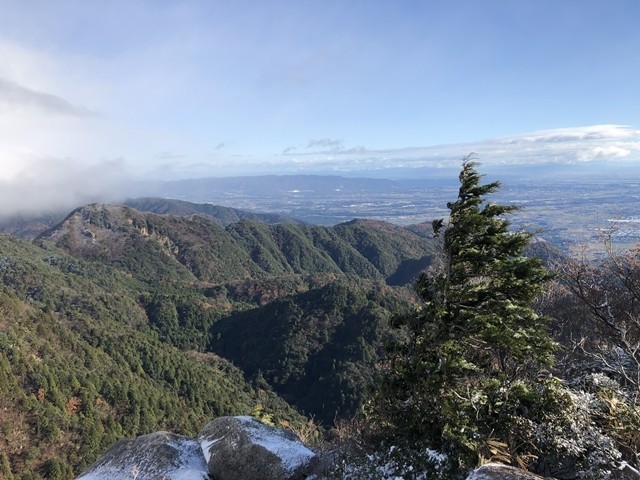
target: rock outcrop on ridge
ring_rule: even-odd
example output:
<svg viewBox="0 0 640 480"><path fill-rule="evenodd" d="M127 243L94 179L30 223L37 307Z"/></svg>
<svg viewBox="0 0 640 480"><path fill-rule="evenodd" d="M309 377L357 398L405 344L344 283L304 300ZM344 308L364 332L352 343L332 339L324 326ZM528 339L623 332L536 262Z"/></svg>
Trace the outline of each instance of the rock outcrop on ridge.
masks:
<svg viewBox="0 0 640 480"><path fill-rule="evenodd" d="M168 480L237 480L241 479L264 480L304 480L318 461L317 456L302 443L293 433L266 425L252 417L221 417L206 425L197 440L166 432L158 432L134 438L121 440L113 445L86 471L76 480L149 480L161 478Z"/></svg>
<svg viewBox="0 0 640 480"><path fill-rule="evenodd" d="M123 439L112 445L78 480L99 480L134 479L138 480L164 478L174 480L204 480L208 479L207 465L198 440L192 439L167 432L156 432L135 438Z"/></svg>
<svg viewBox="0 0 640 480"><path fill-rule="evenodd" d="M299 480L322 479L322 475L317 473L319 460L316 454L306 447L292 432L264 424L255 418L247 416L217 418L205 426L197 439L190 438L166 432L158 432L134 438L125 439L115 443L85 472L76 480ZM465 480L546 480L530 472L501 464L491 463L469 473ZM382 476L381 478L400 478L395 476Z"/></svg>
<svg viewBox="0 0 640 480"><path fill-rule="evenodd" d="M299 441L292 432L265 425L252 417L221 417L209 423L203 430L200 439L201 444L212 480L243 480L247 479L260 480L301 480L306 478L318 461L317 456Z"/></svg>

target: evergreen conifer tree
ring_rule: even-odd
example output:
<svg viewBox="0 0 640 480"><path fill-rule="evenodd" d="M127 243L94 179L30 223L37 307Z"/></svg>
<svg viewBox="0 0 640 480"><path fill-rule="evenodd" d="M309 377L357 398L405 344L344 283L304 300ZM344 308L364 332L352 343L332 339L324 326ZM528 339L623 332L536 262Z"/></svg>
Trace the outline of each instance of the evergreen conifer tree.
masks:
<svg viewBox="0 0 640 480"><path fill-rule="evenodd" d="M500 189L500 182L483 184L472 157L463 159L458 200L448 203L450 217L447 226L443 220L433 221L434 235L443 237L441 261L418 279L417 292L422 302L420 308L411 314L393 319L392 324L399 328L399 338L391 345L389 356L371 403L370 416L386 435L398 441L420 442L447 454L454 464L449 467L461 471L476 464L480 455L508 463L531 452L531 445L518 445L517 432L526 425L527 419L543 414L549 403L548 392L536 379L540 369L552 363L554 344L547 331L546 319L537 315L532 307L532 301L543 289L550 275L537 258L525 257L524 252L531 238L531 233L510 230L504 215L514 212L518 207L487 203L486 196Z"/></svg>

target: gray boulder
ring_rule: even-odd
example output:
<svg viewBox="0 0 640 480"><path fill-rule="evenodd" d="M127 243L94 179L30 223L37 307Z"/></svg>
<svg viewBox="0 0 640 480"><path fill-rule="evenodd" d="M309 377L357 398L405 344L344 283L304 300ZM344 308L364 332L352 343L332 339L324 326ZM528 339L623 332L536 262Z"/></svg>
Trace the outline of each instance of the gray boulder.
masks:
<svg viewBox="0 0 640 480"><path fill-rule="evenodd" d="M208 471L212 480L301 480L306 478L318 462L317 456L303 444L293 433L266 425L252 417L220 417L204 427L200 437L200 442L208 467Z"/></svg>
<svg viewBox="0 0 640 480"><path fill-rule="evenodd" d="M496 463L490 463L479 468L470 473L465 480L543 480L544 478L532 473L517 468Z"/></svg>
<svg viewBox="0 0 640 480"><path fill-rule="evenodd" d="M201 480L208 479L207 466L198 441L196 440L166 432L158 432L119 441L114 444L85 472L77 480L117 480L121 479L152 480L160 479L173 480Z"/></svg>

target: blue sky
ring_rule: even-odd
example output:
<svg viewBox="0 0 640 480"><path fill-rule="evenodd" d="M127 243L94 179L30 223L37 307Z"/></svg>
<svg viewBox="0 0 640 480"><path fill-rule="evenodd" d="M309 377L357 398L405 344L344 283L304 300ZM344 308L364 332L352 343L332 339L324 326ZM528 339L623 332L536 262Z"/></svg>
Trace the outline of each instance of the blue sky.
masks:
<svg viewBox="0 0 640 480"><path fill-rule="evenodd" d="M54 193L69 182L86 184L85 192L109 191L125 177L176 178L209 175L248 175L258 173L334 172L382 175L392 167L449 166L470 151L477 151L484 164L574 163L611 160L627 162L640 161L639 83L640 73L640 3L635 0L595 0L251 1L64 1L0 1L0 181L12 195L29 188Z"/></svg>

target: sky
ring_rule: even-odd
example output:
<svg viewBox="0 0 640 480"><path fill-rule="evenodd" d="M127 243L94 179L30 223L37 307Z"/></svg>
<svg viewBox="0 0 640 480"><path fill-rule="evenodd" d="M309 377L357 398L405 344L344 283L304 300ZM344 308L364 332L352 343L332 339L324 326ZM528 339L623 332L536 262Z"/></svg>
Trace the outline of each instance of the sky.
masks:
<svg viewBox="0 0 640 480"><path fill-rule="evenodd" d="M366 176L404 168L452 166L472 150L485 165L610 162L631 166L640 162L640 28L640 3L636 0L276 0L234 1L104 0L0 0L0 206L56 204L116 195L129 179L173 179L210 176L304 173L333 173Z"/></svg>

